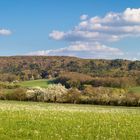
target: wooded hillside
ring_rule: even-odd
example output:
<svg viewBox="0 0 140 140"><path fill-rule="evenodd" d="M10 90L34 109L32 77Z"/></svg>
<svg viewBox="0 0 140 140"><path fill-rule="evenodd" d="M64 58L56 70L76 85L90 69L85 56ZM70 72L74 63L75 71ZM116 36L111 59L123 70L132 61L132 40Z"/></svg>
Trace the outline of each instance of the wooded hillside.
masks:
<svg viewBox="0 0 140 140"><path fill-rule="evenodd" d="M100 60L86 59L82 59L74 57L70 57L44 56L16 56L14 57L0 57L0 80L4 81L7 80L24 80L37 79L51 77L57 77L60 73L65 72L76 72L85 74L89 75L93 77L132 77L138 77L140 74L140 61L136 61L120 60L119 59L115 60Z"/></svg>

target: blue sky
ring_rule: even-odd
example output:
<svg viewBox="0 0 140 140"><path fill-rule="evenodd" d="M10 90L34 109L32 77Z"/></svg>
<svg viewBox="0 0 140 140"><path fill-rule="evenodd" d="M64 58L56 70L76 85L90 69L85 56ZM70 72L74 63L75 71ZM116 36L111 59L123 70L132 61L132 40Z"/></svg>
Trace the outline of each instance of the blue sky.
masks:
<svg viewBox="0 0 140 140"><path fill-rule="evenodd" d="M114 0L103 0L105 1L97 0L44 0L0 0L0 56L19 55L63 55L76 56L86 58L104 58L111 59L117 58L136 59L140 59L140 30L139 32L140 23L139 19L140 15L140 1L124 0L118 0L114 2ZM95 17L98 17L95 22Z"/></svg>

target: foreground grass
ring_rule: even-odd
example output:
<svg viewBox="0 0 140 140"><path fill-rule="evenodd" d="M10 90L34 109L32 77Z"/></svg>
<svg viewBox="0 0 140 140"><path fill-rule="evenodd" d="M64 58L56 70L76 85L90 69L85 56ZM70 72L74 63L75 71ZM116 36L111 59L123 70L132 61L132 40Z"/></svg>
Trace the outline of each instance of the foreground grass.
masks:
<svg viewBox="0 0 140 140"><path fill-rule="evenodd" d="M84 105L78 105L58 104L36 103L17 102L7 101L0 101L0 139L4 139L9 140L14 139L18 140L21 139L25 140L29 139L38 140L93 140L110 140L108 139L115 140L136 140L140 139L140 112L139 108L111 107L96 106Z"/></svg>
<svg viewBox="0 0 140 140"><path fill-rule="evenodd" d="M38 86L43 88L47 88L48 85L51 81L44 79L40 79L42 80L34 80L21 82L20 85L23 87L37 87Z"/></svg>

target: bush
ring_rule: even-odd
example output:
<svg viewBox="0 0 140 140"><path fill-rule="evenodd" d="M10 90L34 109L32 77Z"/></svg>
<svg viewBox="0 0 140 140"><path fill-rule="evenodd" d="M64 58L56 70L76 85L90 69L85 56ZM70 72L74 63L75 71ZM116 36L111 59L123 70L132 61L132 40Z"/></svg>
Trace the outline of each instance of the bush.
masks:
<svg viewBox="0 0 140 140"><path fill-rule="evenodd" d="M120 78L114 77L116 78L110 77L107 77L103 78L94 78L90 83L92 86L97 87L101 86L106 87L121 88L128 88L134 86L138 85L137 84L135 78L121 77L122 78L118 77Z"/></svg>
<svg viewBox="0 0 140 140"><path fill-rule="evenodd" d="M53 81L56 83L60 83L66 87L67 88L75 88L82 89L84 84L89 84L90 82L93 78L91 76L84 74L73 72L66 72L68 73L63 73L55 80Z"/></svg>
<svg viewBox="0 0 140 140"><path fill-rule="evenodd" d="M59 76L56 80L53 81L56 83L62 83L60 84L65 85L66 88L79 88L77 89L82 90L85 84L86 85L91 85L95 87L101 87L99 86L105 87L122 88L128 88L134 86L138 85L137 84L136 78L132 77L92 77L88 75L83 74L74 72L66 72L68 73L64 73Z"/></svg>
<svg viewBox="0 0 140 140"><path fill-rule="evenodd" d="M12 100L25 101L26 99L26 89L20 88L16 88L18 89L14 89L11 91L7 91L7 92L3 90L1 90L0 95L0 99L5 100Z"/></svg>
<svg viewBox="0 0 140 140"><path fill-rule="evenodd" d="M98 87L86 86L84 90L83 89L81 98L80 103L93 104L105 105L109 105L126 106L140 106L140 94L139 94L128 92L128 90L119 88L112 88Z"/></svg>
<svg viewBox="0 0 140 140"><path fill-rule="evenodd" d="M4 83L5 82L0 82L0 89L4 89L2 88L7 89L15 89L20 87L20 85L7 83L6 82Z"/></svg>
<svg viewBox="0 0 140 140"><path fill-rule="evenodd" d="M23 101L27 100L26 97L26 90L22 88L17 88L19 89L13 90L14 91L9 94L6 94L6 99L9 100L14 100Z"/></svg>
<svg viewBox="0 0 140 140"><path fill-rule="evenodd" d="M70 89L66 95L65 94L65 98L64 96L66 102L69 103L75 103L73 104L78 103L80 103L81 97L81 93L78 89L74 88Z"/></svg>
<svg viewBox="0 0 140 140"><path fill-rule="evenodd" d="M1 88L0 90L0 100L6 100L6 97L3 90Z"/></svg>
<svg viewBox="0 0 140 140"><path fill-rule="evenodd" d="M19 79L18 78L16 75L15 75L11 73L6 73L4 74L0 74L0 81L7 82L5 81L9 82L12 82Z"/></svg>
<svg viewBox="0 0 140 140"><path fill-rule="evenodd" d="M3 100L9 100L28 101L37 101L48 102L67 103L74 103L91 104L106 105L133 106L140 106L140 94L136 94L126 89L120 88L98 87L94 87L90 85L84 85L82 90L78 90L77 88L73 88L67 89L63 86L60 84L56 84L58 85L52 84L54 85L48 85L48 87L46 88L42 88L38 87L25 89L24 88L6 89L0 89L0 99Z"/></svg>
<svg viewBox="0 0 140 140"><path fill-rule="evenodd" d="M67 95L68 90L63 86L60 84L56 85L50 85L46 88L47 89L38 87L34 88L29 88L27 91L26 95L28 100L38 101L51 102L65 102L65 99L63 98L66 93Z"/></svg>

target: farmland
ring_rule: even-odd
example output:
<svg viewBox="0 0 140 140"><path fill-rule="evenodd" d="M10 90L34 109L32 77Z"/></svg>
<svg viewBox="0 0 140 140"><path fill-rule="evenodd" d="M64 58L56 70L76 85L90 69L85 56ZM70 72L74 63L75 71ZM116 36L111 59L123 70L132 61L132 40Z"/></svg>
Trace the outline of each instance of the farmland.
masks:
<svg viewBox="0 0 140 140"><path fill-rule="evenodd" d="M62 139L69 140L73 140L77 139L84 140L93 140L91 139L100 140L113 139L126 140L124 139L131 140L138 140L140 136L139 129L140 131L140 112L139 108L114 107L102 106L81 105L59 104L38 103L32 102L22 102L4 101L0 101L0 139L23 139L54 140L58 140Z"/></svg>

